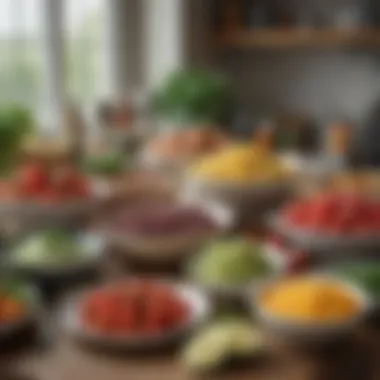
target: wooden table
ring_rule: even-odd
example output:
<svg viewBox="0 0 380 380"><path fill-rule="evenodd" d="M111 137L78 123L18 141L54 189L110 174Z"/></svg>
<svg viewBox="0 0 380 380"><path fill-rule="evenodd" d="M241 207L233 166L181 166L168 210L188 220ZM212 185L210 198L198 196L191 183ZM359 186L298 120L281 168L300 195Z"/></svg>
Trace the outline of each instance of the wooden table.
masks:
<svg viewBox="0 0 380 380"><path fill-rule="evenodd" d="M27 352L23 354L18 354L12 361L17 373L27 375L26 379L35 380L75 380L79 379L110 380L123 380L127 379L142 380L184 380L192 378L184 369L178 359L178 350L151 354L113 356L98 352L94 352L84 348L62 336L56 339L55 345L42 352ZM367 330L351 340L337 346L327 348L318 352L307 352L299 350L285 349L277 344L275 348L264 358L252 360L244 364L220 373L203 377L207 379L232 380L374 380L380 379L380 332L375 330ZM18 380L18 377L10 377L9 380ZM4 376L0 379L7 380Z"/></svg>

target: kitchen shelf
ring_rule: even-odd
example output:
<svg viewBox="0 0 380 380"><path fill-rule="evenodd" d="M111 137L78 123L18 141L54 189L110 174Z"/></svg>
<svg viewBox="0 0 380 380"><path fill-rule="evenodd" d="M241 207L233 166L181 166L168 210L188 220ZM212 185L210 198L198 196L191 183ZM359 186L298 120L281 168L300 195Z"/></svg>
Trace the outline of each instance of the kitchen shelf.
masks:
<svg viewBox="0 0 380 380"><path fill-rule="evenodd" d="M217 45L220 50L240 49L270 49L274 50L279 49L308 48L331 48L352 46L355 47L380 47L380 29L362 29L352 30L324 29L304 29L270 29L239 31L219 36L217 39Z"/></svg>

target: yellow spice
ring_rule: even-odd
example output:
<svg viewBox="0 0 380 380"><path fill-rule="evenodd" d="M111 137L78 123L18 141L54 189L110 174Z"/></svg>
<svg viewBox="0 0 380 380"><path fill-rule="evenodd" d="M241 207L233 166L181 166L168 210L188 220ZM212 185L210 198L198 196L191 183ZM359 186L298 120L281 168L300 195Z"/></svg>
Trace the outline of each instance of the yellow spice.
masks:
<svg viewBox="0 0 380 380"><path fill-rule="evenodd" d="M204 158L197 164L193 168L193 172L200 177L211 180L215 180L238 181L242 182L247 181L268 181L280 179L285 176L284 168L277 158L269 152L259 147L248 144L235 144L223 150Z"/></svg>
<svg viewBox="0 0 380 380"><path fill-rule="evenodd" d="M274 316L290 320L309 323L325 323L342 321L355 315L359 311L360 304L357 298L351 292L336 281L324 279L306 278L298 278L284 281L265 293L261 301L265 310Z"/></svg>

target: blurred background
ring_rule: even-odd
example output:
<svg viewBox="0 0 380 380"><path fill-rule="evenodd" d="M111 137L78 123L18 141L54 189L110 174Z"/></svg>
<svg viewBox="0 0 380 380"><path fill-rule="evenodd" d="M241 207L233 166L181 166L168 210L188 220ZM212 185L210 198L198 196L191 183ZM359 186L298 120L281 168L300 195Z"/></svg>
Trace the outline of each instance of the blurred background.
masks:
<svg viewBox="0 0 380 380"><path fill-rule="evenodd" d="M380 10L375 1L340 0L311 2L293 0L288 2L255 0L249 1L178 1L174 0L154 1L89 0L80 2L69 0L53 2L45 0L0 0L1 58L0 62L1 102L13 100L27 104L39 117L41 130L52 132L57 130L65 103L72 102L82 107L95 106L100 99L146 100L154 87L174 69L204 66L223 71L233 85L234 104L232 128L247 130L253 127L257 119L273 117L282 112L294 113L311 118L321 126L341 118L360 125L365 121L378 97L378 56L377 48L380 44L380 34L377 30Z"/></svg>

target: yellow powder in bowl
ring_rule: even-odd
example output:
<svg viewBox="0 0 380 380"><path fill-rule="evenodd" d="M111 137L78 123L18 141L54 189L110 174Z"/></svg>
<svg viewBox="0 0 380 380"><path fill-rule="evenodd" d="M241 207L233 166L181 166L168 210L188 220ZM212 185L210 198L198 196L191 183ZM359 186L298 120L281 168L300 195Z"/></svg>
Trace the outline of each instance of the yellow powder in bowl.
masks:
<svg viewBox="0 0 380 380"><path fill-rule="evenodd" d="M360 311L362 306L362 302L356 293L340 282L330 279L314 278L296 278L285 280L266 290L260 300L262 308L273 317L291 322L297 322L314 324L325 323L334 323L343 322L357 315Z"/></svg>

